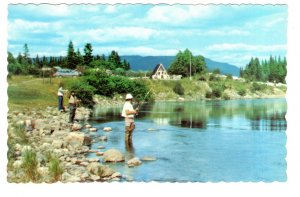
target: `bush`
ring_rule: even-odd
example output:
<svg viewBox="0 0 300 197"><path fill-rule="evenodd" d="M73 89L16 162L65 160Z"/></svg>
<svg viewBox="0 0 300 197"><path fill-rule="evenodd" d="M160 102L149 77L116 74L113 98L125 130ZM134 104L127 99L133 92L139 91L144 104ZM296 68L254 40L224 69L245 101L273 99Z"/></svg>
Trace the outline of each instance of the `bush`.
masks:
<svg viewBox="0 0 300 197"><path fill-rule="evenodd" d="M225 88L223 84L215 83L211 85L212 92L211 93L213 98L220 98L222 94L222 92L223 92Z"/></svg>
<svg viewBox="0 0 300 197"><path fill-rule="evenodd" d="M147 97L144 99L147 101L152 100L152 96L151 92L149 93L148 94L149 90L147 87L143 82L143 81L132 80L126 77L120 76L114 76L108 75L105 71L100 69L101 70L93 70L87 73L86 72L85 81L86 83L95 88L95 93L101 95L109 97L113 98L112 97L116 94L124 94L129 93L133 94L134 98L136 99L143 100L147 93L148 93Z"/></svg>
<svg viewBox="0 0 300 197"><path fill-rule="evenodd" d="M239 88L237 91L240 96L245 96L246 94L246 89L244 88Z"/></svg>
<svg viewBox="0 0 300 197"><path fill-rule="evenodd" d="M76 81L72 83L69 89L70 89L69 93L70 92L74 91L79 99L81 100L81 102L84 106L91 107L92 107L94 103L93 101L93 97L95 90L95 88L94 87L89 85L85 82L81 80L80 81Z"/></svg>
<svg viewBox="0 0 300 197"><path fill-rule="evenodd" d="M220 74L221 72L219 68L215 68L217 69L214 69L212 73L215 74Z"/></svg>
<svg viewBox="0 0 300 197"><path fill-rule="evenodd" d="M227 80L233 80L233 76L231 74L227 74L226 77Z"/></svg>
<svg viewBox="0 0 300 197"><path fill-rule="evenodd" d="M198 80L201 81L207 81L207 80L206 76L202 75L201 75Z"/></svg>
<svg viewBox="0 0 300 197"><path fill-rule="evenodd" d="M224 93L222 96L222 98L226 100L230 100L231 99L229 94L228 93Z"/></svg>
<svg viewBox="0 0 300 197"><path fill-rule="evenodd" d="M33 151L28 149L23 154L23 159L22 168L24 171L27 178L32 181L35 182L40 178L40 175L37 170L38 166L38 164L36 152Z"/></svg>
<svg viewBox="0 0 300 197"><path fill-rule="evenodd" d="M254 82L251 87L252 92L261 91L265 90L267 87L267 85L263 84L261 84Z"/></svg>
<svg viewBox="0 0 300 197"><path fill-rule="evenodd" d="M59 181L60 180L64 170L60 163L60 161L58 157L56 156L51 155L49 159L49 168L48 168L50 176L52 177L52 181L55 182Z"/></svg>
<svg viewBox="0 0 300 197"><path fill-rule="evenodd" d="M215 75L216 74L211 74L209 77L209 81L220 81L220 78Z"/></svg>
<svg viewBox="0 0 300 197"><path fill-rule="evenodd" d="M184 89L180 82L177 82L174 87L173 90L176 94L181 95L181 96L184 95Z"/></svg>
<svg viewBox="0 0 300 197"><path fill-rule="evenodd" d="M16 143L23 144L27 144L29 143L29 139L27 135L26 136L25 126L23 125L15 125L17 124L13 125L14 131L16 142Z"/></svg>
<svg viewBox="0 0 300 197"><path fill-rule="evenodd" d="M208 91L210 92L206 92L205 95L206 98L212 98L212 92Z"/></svg>

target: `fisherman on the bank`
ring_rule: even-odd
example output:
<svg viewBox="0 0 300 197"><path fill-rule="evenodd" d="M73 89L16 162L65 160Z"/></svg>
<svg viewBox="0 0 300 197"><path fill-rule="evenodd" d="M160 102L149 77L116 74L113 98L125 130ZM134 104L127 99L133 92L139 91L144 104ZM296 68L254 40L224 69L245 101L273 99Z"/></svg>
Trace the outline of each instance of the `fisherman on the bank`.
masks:
<svg viewBox="0 0 300 197"><path fill-rule="evenodd" d="M63 105L63 101L64 93L68 91L69 90L64 90L62 84L60 84L59 87L57 95L58 97L58 110L61 112L65 112L65 107Z"/></svg>
<svg viewBox="0 0 300 197"><path fill-rule="evenodd" d="M134 117L138 112L139 108L133 109L132 102L133 97L131 94L127 94L126 97L126 101L123 107L122 114L121 114L125 119L125 145L131 147L132 145L132 133L135 128Z"/></svg>
<svg viewBox="0 0 300 197"><path fill-rule="evenodd" d="M80 101L76 96L74 91L72 91L69 99L69 108L70 112L69 117L69 123L73 123L74 121L76 110L77 106Z"/></svg>

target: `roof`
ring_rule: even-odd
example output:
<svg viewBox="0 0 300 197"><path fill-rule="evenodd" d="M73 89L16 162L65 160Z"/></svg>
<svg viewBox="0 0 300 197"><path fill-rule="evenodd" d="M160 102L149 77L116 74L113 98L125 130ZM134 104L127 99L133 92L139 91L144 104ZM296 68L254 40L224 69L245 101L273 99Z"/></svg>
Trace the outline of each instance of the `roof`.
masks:
<svg viewBox="0 0 300 197"><path fill-rule="evenodd" d="M161 64L157 64L152 73L151 76L155 74L161 65L164 71L165 70L164 66L160 63Z"/></svg>

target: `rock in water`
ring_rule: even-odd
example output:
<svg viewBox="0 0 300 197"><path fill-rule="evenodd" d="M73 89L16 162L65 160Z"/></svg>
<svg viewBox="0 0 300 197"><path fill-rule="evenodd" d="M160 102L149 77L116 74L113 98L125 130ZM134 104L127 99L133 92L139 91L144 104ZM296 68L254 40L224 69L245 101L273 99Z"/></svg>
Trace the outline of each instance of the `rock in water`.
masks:
<svg viewBox="0 0 300 197"><path fill-rule="evenodd" d="M107 139L107 136L103 136L99 137L99 140L102 141L107 141L108 137Z"/></svg>
<svg viewBox="0 0 300 197"><path fill-rule="evenodd" d="M135 157L131 159L127 162L127 163L129 167L133 167L136 166L143 164L142 163L139 158Z"/></svg>
<svg viewBox="0 0 300 197"><path fill-rule="evenodd" d="M106 151L105 151L103 155L103 158L104 162L120 162L124 161L124 157L122 153L119 150L115 149L110 149Z"/></svg>
<svg viewBox="0 0 300 197"><path fill-rule="evenodd" d="M87 171L91 174L96 175L100 175L101 171L100 173L101 166L99 162L95 162L88 164L87 169Z"/></svg>
<svg viewBox="0 0 300 197"><path fill-rule="evenodd" d="M78 124L79 123L74 123L72 126L72 131L77 131L81 129L82 129L82 125Z"/></svg>
<svg viewBox="0 0 300 197"><path fill-rule="evenodd" d="M102 166L101 170L102 168L101 177L108 177L112 176L115 172L114 170L107 166Z"/></svg>
<svg viewBox="0 0 300 197"><path fill-rule="evenodd" d="M98 131L97 130L97 128L90 128L89 131L94 132Z"/></svg>
<svg viewBox="0 0 300 197"><path fill-rule="evenodd" d="M140 159L143 161L153 161L158 160L154 157L148 156L144 156L144 157Z"/></svg>
<svg viewBox="0 0 300 197"><path fill-rule="evenodd" d="M93 127L89 124L85 125L85 128L89 128Z"/></svg>
<svg viewBox="0 0 300 197"><path fill-rule="evenodd" d="M103 130L104 131L108 132L113 130L112 129L111 127L104 127Z"/></svg>

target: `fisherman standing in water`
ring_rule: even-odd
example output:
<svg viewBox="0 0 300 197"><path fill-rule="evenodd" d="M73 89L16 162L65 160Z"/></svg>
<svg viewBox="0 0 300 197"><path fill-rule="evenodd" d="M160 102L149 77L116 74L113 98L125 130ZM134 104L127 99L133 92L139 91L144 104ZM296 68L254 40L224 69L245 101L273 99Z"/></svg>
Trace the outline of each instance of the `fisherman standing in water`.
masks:
<svg viewBox="0 0 300 197"><path fill-rule="evenodd" d="M132 102L133 97L131 94L127 94L126 97L126 101L123 107L122 114L121 114L125 119L125 143L126 147L132 147L132 133L135 128L134 117L138 112L139 108L133 109Z"/></svg>

